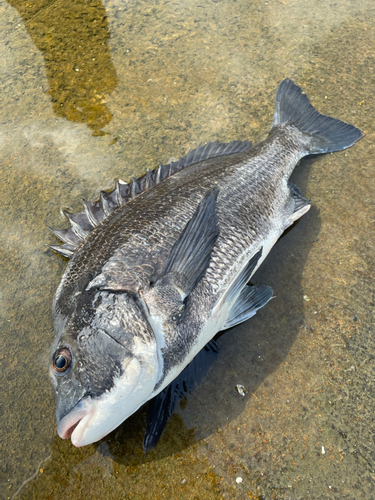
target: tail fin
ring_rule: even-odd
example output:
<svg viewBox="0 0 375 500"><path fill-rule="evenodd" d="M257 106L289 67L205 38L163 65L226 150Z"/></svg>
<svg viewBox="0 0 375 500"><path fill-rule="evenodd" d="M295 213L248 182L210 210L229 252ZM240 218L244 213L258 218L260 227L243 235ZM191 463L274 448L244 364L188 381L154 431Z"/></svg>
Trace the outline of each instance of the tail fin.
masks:
<svg viewBox="0 0 375 500"><path fill-rule="evenodd" d="M326 153L341 150L350 147L363 136L359 129L351 125L325 115L319 113L311 104L307 96L302 93L302 89L296 85L289 79L285 79L280 85L276 95L276 104L273 123L272 126L287 124L294 125L302 132L311 136L311 141L309 141L309 154L313 154Z"/></svg>

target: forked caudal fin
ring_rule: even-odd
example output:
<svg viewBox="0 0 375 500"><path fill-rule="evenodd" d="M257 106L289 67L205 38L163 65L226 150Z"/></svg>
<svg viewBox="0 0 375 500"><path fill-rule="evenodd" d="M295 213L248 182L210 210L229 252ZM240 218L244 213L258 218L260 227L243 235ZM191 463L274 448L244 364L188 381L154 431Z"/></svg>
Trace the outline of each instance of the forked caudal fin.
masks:
<svg viewBox="0 0 375 500"><path fill-rule="evenodd" d="M310 146L308 150L308 154L315 154L326 153L345 149L351 146L363 136L360 130L352 125L319 113L312 105L309 101L308 97L303 93L301 88L296 85L289 79L285 79L280 85L276 97L276 103L273 123L272 127L279 125L294 125L302 132L311 136Z"/></svg>

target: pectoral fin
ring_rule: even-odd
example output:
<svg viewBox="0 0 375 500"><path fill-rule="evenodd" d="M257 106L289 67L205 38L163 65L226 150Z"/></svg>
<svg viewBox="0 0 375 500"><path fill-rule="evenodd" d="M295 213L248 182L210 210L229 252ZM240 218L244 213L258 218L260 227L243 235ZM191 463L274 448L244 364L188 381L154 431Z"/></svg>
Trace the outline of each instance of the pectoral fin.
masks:
<svg viewBox="0 0 375 500"><path fill-rule="evenodd" d="M224 330L235 326L247 320L256 314L257 310L264 306L272 297L273 291L270 287L261 285L260 287L252 286L245 286L231 309L227 320L222 330Z"/></svg>
<svg viewBox="0 0 375 500"><path fill-rule="evenodd" d="M209 264L211 253L219 234L218 218L216 212L216 201L218 193L217 187L203 199L196 210L195 214L187 224L178 239L173 246L162 271L154 284L154 287L173 286L178 290L182 301L191 292L199 281L203 276Z"/></svg>
<svg viewBox="0 0 375 500"><path fill-rule="evenodd" d="M188 395L201 381L216 360L218 356L219 347L215 341L211 340L195 357L179 375L162 391L152 400L147 415L147 426L143 444L143 449L145 453L155 447L165 429L170 417L172 415L179 400Z"/></svg>

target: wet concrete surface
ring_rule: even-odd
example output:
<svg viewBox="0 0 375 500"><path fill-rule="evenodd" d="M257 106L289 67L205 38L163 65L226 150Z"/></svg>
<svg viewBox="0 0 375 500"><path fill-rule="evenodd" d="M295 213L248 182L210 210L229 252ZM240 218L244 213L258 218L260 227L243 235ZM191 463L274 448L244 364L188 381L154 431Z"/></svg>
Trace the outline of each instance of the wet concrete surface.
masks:
<svg viewBox="0 0 375 500"><path fill-rule="evenodd" d="M0 93L1 223L0 450L0 497L6 499L108 498L271 499L375 498L374 392L375 388L374 293L374 104L375 5L370 1L323 3L303 0L172 2L125 1L121 2L1 1L0 6ZM146 411L144 407L101 442L78 450L56 435L54 398L48 377L48 355L52 337L51 302L67 263L43 245L56 243L46 227L67 227L59 208L81 211L80 198L96 199L99 189L112 188L116 178L130 179L209 140L264 139L271 125L276 87L287 76L303 87L318 110L356 125L367 135L357 145L346 151L304 160L291 178L313 202L312 209L280 239L252 281L273 286L276 297L253 319L219 337L220 356L201 385L171 420L157 447L144 458L142 447ZM236 383L247 388L244 398L235 389Z"/></svg>

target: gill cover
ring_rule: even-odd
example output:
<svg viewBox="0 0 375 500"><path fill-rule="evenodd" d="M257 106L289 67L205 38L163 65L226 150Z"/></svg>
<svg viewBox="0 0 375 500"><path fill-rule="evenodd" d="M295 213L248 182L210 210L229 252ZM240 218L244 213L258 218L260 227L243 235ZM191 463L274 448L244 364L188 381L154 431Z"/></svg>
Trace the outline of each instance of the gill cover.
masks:
<svg viewBox="0 0 375 500"><path fill-rule="evenodd" d="M55 331L60 333L55 339L51 352L50 367L50 374L56 397L56 412L59 435L63 438L71 437L72 443L76 446L83 446L99 440L118 426L124 420L138 409L150 397L158 376L158 363L155 337L146 319L139 308L135 298L125 293L117 294L108 291L91 290L78 294L76 306L69 318L62 318L61 314L56 314ZM60 370L67 358L69 362L69 370Z"/></svg>

